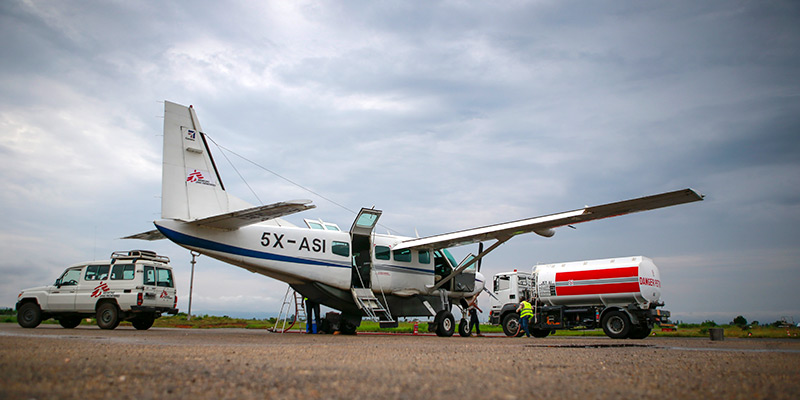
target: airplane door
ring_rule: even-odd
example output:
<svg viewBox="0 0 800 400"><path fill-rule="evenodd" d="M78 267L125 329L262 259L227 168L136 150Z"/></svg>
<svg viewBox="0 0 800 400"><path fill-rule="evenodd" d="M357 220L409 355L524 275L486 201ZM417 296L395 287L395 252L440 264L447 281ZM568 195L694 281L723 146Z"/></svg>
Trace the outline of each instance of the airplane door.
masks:
<svg viewBox="0 0 800 400"><path fill-rule="evenodd" d="M351 236L352 260L352 277L351 286L355 288L371 288L372 246L372 232L382 211L378 210L362 208L352 226L350 232Z"/></svg>

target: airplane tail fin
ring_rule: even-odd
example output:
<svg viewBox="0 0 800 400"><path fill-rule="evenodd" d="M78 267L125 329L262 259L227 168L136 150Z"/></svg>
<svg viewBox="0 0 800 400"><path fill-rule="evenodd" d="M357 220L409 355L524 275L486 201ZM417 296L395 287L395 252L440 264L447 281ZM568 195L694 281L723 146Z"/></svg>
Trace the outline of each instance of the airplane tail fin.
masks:
<svg viewBox="0 0 800 400"><path fill-rule="evenodd" d="M209 149L206 137L201 128L195 112L192 106L188 107L167 101L165 102L162 183L162 218L190 221L250 207L250 205L226 192L215 163Z"/></svg>

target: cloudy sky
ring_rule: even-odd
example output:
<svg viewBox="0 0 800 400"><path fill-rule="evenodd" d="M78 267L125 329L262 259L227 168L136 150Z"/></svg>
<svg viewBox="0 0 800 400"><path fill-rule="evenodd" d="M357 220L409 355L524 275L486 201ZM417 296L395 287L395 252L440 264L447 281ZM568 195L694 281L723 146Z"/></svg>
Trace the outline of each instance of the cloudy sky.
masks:
<svg viewBox="0 0 800 400"><path fill-rule="evenodd" d="M170 256L177 273L181 310L188 308L189 252L169 242L135 242L117 238L151 229L159 214L163 99L195 107L204 130L220 145L335 202L320 198L230 153L214 149L227 190L255 204L309 197L319 208L288 219L321 218L349 228L354 215L345 209L375 206L385 212L380 222L394 233L424 236L690 187L706 195L706 201L561 229L550 240L534 235L518 236L487 257L482 268L487 275L542 263L634 255L651 256L661 270L665 307L679 320L728 322L738 315L767 323L788 315L800 323L800 80L800 5L796 2L620 2L520 1L498 2L205 2L13 1L0 1L0 172L6 188L0 192L0 306L13 307L20 289L52 282L69 263L106 258L113 250L148 248ZM287 285L201 256L195 277L193 311L199 313L259 316L277 312ZM457 258L477 248L457 248Z"/></svg>

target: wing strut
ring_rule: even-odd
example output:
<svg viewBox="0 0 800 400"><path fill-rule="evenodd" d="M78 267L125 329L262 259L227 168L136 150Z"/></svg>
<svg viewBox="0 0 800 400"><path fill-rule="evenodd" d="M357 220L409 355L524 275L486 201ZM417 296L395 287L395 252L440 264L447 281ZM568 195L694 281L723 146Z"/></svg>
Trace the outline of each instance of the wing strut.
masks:
<svg viewBox="0 0 800 400"><path fill-rule="evenodd" d="M480 260L489 253L513 237L514 236L506 236L498 238L498 240L487 249L479 253L478 255L462 265L453 270L448 276L441 280L431 287L430 287L429 291L432 292L440 288L444 284L448 282L454 278L464 270Z"/></svg>

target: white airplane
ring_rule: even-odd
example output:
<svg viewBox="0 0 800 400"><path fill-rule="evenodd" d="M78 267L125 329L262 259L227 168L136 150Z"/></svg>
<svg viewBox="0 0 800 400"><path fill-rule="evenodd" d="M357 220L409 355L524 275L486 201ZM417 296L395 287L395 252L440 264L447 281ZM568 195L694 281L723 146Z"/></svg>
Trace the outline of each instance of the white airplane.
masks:
<svg viewBox="0 0 800 400"><path fill-rule="evenodd" d="M337 328L343 333L355 333L363 317L379 320L383 326L396 325L397 318L411 316L434 317L433 328L439 336L451 336L456 328L451 306L463 307L463 299L470 298L484 290L484 277L478 270L482 258L516 235L532 232L545 237L552 237L556 228L594 220L702 200L703 196L690 189L682 190L597 206L421 238L378 234L373 231L381 214L379 210L362 208L348 232L341 231L336 225L306 218L306 227L299 227L279 218L316 207L308 200L295 200L254 207L226 191L193 108L165 101L162 190L162 219L154 222L156 230L126 237L130 239L156 240L166 238L187 249L287 283L296 291L313 301L342 312ZM477 256L470 255L458 264L447 248L474 243L481 243ZM483 251L482 241L496 241Z"/></svg>

